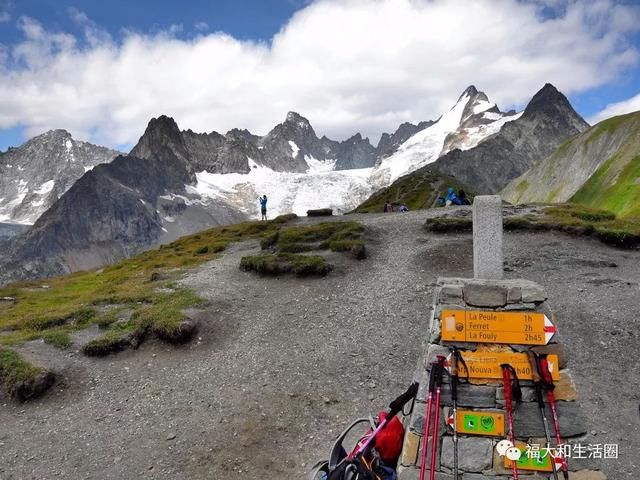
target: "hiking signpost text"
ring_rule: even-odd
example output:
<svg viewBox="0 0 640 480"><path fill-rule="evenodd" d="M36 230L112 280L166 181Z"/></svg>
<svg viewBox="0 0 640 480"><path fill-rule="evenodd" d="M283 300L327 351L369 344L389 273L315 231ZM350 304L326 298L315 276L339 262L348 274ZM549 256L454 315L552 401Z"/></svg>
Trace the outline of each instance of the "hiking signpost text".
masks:
<svg viewBox="0 0 640 480"><path fill-rule="evenodd" d="M442 341L534 345L547 345L557 330L545 314L537 312L511 312L444 310L442 316L443 320L442 331Z"/></svg>
<svg viewBox="0 0 640 480"><path fill-rule="evenodd" d="M470 379L502 379L503 377L501 365L508 364L514 368L520 380L534 380L534 377L528 355L526 353L508 352L491 352L483 351L479 352L465 351L461 351L461 356L467 366ZM558 362L558 357L554 353L547 356L547 364L552 380L559 381ZM449 356L446 365L449 365L451 361L451 356Z"/></svg>

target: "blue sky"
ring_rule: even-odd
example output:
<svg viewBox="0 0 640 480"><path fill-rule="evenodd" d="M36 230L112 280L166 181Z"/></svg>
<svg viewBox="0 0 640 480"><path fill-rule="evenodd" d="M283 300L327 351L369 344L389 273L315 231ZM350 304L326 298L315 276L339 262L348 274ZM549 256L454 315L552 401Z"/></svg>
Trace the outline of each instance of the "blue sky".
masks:
<svg viewBox="0 0 640 480"><path fill-rule="evenodd" d="M361 130L375 145L381 132L392 130L401 122L437 118L467 85L474 84L504 109L522 106L548 80L567 94L578 113L591 120L640 108L640 17L637 2L540 0L480 0L472 13L462 1L379 0L361 1L247 0L133 1L0 0L0 90L0 149L21 144L24 139L51 128L66 128L79 138L124 149L133 145L152 116L167 114L175 117L181 127L198 131L225 130L238 125L261 134L283 119L287 110L296 110L309 118L319 133L341 139Z"/></svg>
<svg viewBox="0 0 640 480"><path fill-rule="evenodd" d="M113 35L117 35L123 27L146 31L164 29L173 24L180 24L184 26L184 35L193 34L196 30L195 25L203 22L207 24L210 31L222 30L240 39L270 39L293 13L306 3L301 0L187 0L178 1L156 0L111 0L103 2L92 0L14 0L6 10L15 18L23 15L37 19L46 26L54 30L71 31L77 28L67 12L71 7L83 12ZM12 43L21 40L20 32L10 24L3 25L0 36L0 43Z"/></svg>

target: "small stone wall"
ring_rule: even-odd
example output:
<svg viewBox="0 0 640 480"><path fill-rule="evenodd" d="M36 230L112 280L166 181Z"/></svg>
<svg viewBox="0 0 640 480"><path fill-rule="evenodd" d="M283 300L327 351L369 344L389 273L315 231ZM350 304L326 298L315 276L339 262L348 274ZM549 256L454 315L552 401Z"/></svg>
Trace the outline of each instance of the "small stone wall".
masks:
<svg viewBox="0 0 640 480"><path fill-rule="evenodd" d="M558 328L557 332L547 346L534 346L469 343L455 343L461 350L497 352L524 352L530 348L538 352L559 355L560 380L556 381L555 396L563 443L580 443L587 431L586 421L577 399L576 389L569 369L566 351L561 342L561 329L547 303L547 296L542 286L528 280L492 280L440 278L434 292L434 303L424 353L418 364L414 379L420 382L420 389L412 415L407 420L405 440L398 471L399 480L418 480L423 437L430 364L440 355L449 355L452 343L441 344L440 318L442 310L525 311L534 311L546 314ZM458 451L460 478L464 480L505 480L512 475L511 469L503 468L503 458L498 456L495 446L503 437L469 436L458 434ZM532 445L546 446L544 431L532 381L521 380L523 402L514 405L514 428L516 439ZM502 380L471 380L468 384L460 383L458 390L458 408L490 410L505 413ZM439 442L436 480L453 480L453 430L445 427L445 421L449 417L451 402L448 376L444 374L441 397L440 423L437 441ZM606 478L598 469L597 459L568 459L571 480L602 480ZM539 480L553 478L552 473L519 471L520 479ZM547 406L547 414L554 447L555 439L551 414ZM557 473L562 479L562 472Z"/></svg>

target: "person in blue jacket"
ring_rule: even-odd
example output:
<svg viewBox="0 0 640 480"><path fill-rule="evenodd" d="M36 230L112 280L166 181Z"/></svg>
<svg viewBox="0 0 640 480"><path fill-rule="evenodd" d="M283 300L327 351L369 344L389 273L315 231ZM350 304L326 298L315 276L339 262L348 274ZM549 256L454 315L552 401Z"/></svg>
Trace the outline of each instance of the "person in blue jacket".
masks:
<svg viewBox="0 0 640 480"><path fill-rule="evenodd" d="M454 205L462 205L463 203L459 198L456 193L454 189L455 188L450 187L447 189L447 193L445 199L445 203L447 206Z"/></svg>
<svg viewBox="0 0 640 480"><path fill-rule="evenodd" d="M262 217L261 219L265 221L267 220L267 197L268 196L264 195L261 197L259 197L259 200L261 208L261 213Z"/></svg>

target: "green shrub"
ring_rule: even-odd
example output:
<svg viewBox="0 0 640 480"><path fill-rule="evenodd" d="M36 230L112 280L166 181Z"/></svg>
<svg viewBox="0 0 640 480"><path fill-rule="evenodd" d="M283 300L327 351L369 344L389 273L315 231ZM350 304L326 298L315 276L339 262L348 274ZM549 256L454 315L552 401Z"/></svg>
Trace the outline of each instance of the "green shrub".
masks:
<svg viewBox="0 0 640 480"><path fill-rule="evenodd" d="M247 256L242 258L240 264L240 268L245 271L254 271L262 275L276 275L288 273L293 273L299 276L310 276L312 275L323 276L329 273L333 267L322 256L306 255L279 254L275 255L267 255Z"/></svg>
<svg viewBox="0 0 640 480"><path fill-rule="evenodd" d="M60 349L65 349L69 347L72 343L71 337L68 333L64 331L59 331L52 330L45 332L42 336L43 341L56 347Z"/></svg>
<svg viewBox="0 0 640 480"><path fill-rule="evenodd" d="M279 243L278 248L279 252L284 253L299 253L306 252L314 250L314 246L312 245L300 243L292 243L287 242L283 243Z"/></svg>
<svg viewBox="0 0 640 480"><path fill-rule="evenodd" d="M83 353L88 356L105 356L111 353L115 353L123 350L131 344L123 333L115 330L113 330L105 333L85 344L83 348Z"/></svg>
<svg viewBox="0 0 640 480"><path fill-rule="evenodd" d="M219 241L214 243L209 246L209 251L212 253L219 253L225 250L228 246L228 242L224 241Z"/></svg>
<svg viewBox="0 0 640 480"><path fill-rule="evenodd" d="M355 258L360 260L366 258L365 242L361 240L341 239L343 240L334 240L329 243L329 247L332 251L339 252L348 252Z"/></svg>
<svg viewBox="0 0 640 480"><path fill-rule="evenodd" d="M261 241L260 246L261 244L261 249L264 250L273 247L278 241L279 237L279 233L280 232L276 231L272 233L265 235Z"/></svg>
<svg viewBox="0 0 640 480"><path fill-rule="evenodd" d="M194 251L194 254L199 255L207 254L209 251L209 246L207 245L205 245L198 248Z"/></svg>
<svg viewBox="0 0 640 480"><path fill-rule="evenodd" d="M602 227L595 230L595 236L604 243L621 248L634 248L640 246L640 234L635 234L622 229Z"/></svg>
<svg viewBox="0 0 640 480"><path fill-rule="evenodd" d="M103 329L107 328L118 320L117 309L111 309L101 313L95 318L95 322L99 328Z"/></svg>

